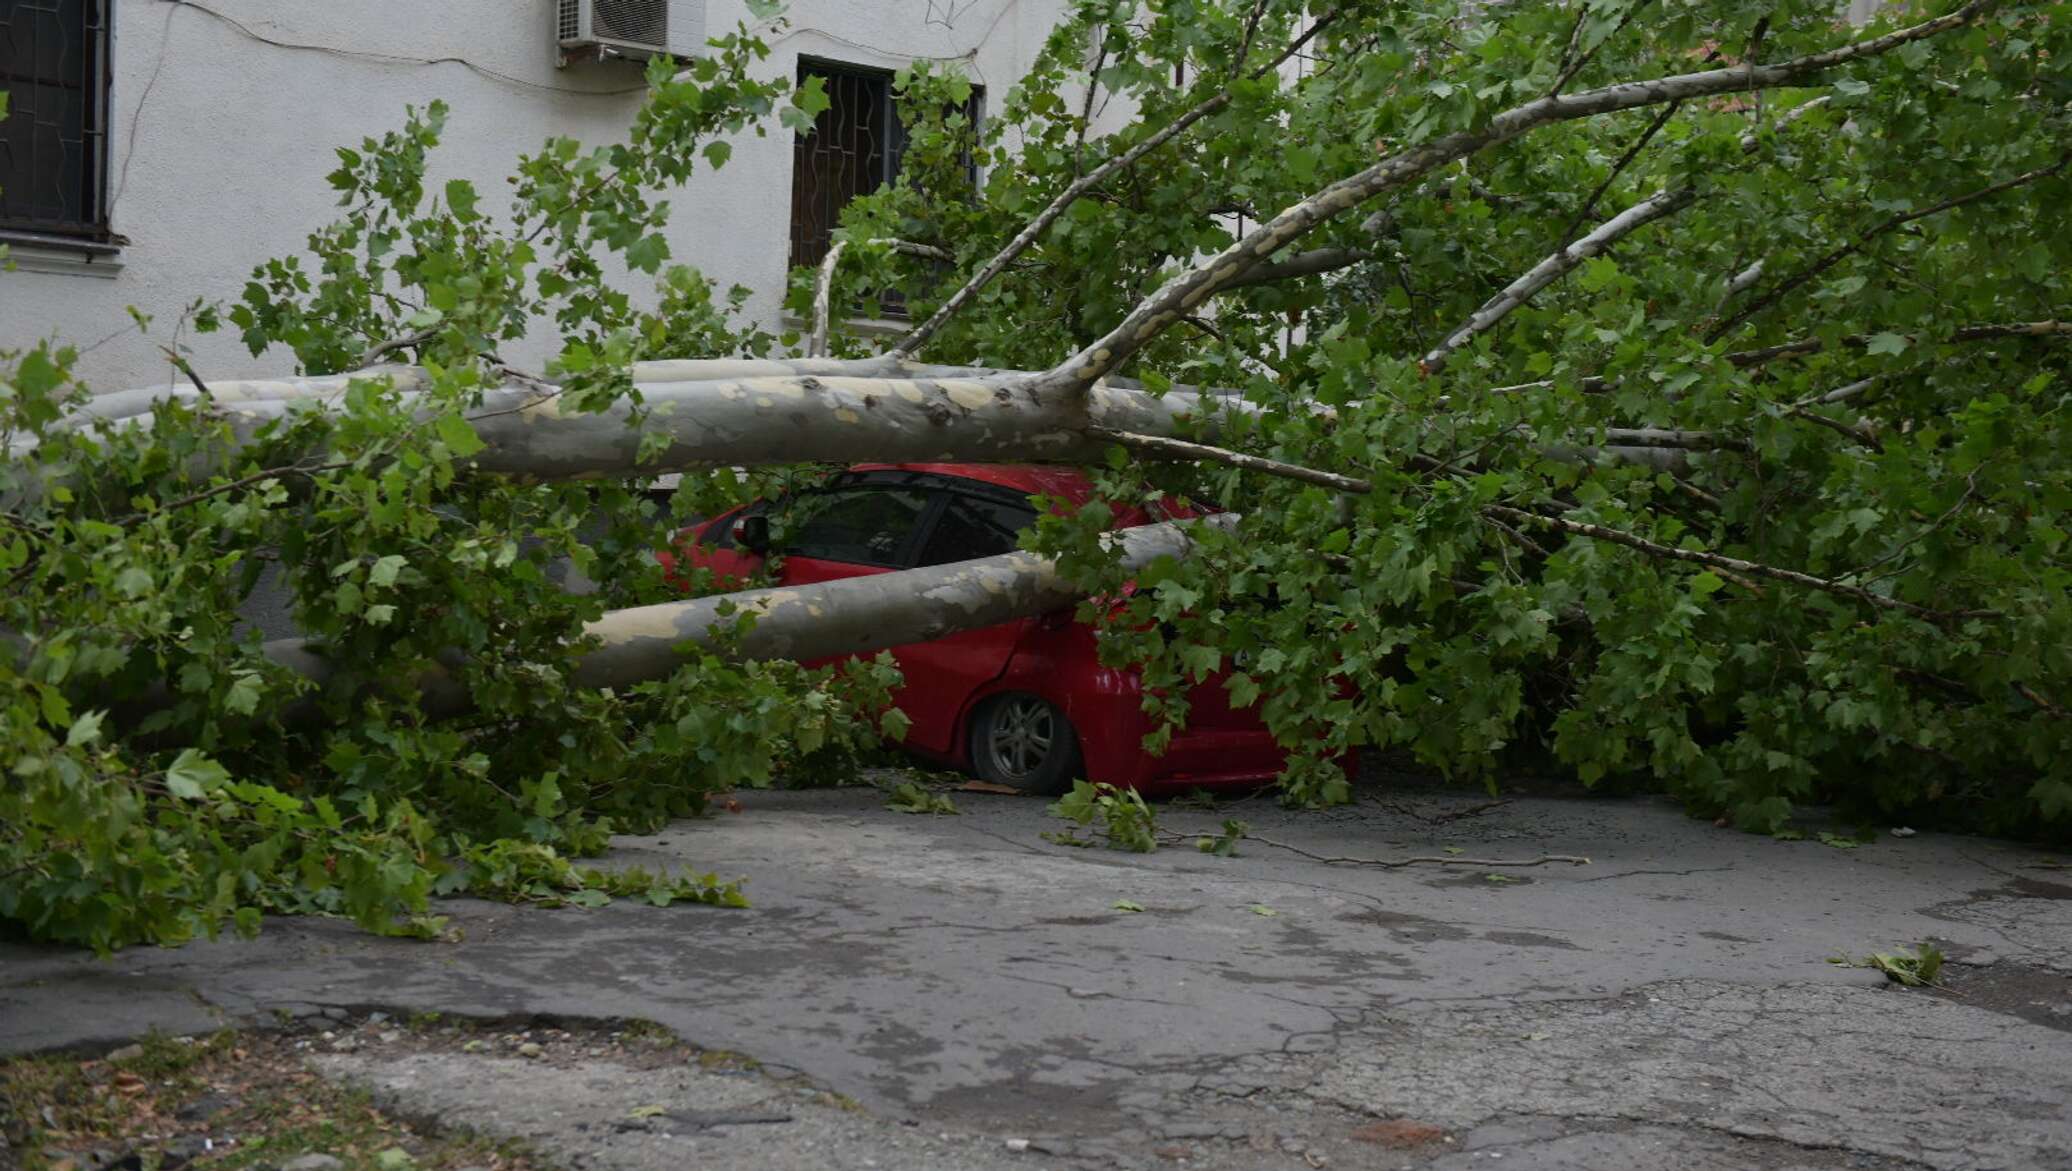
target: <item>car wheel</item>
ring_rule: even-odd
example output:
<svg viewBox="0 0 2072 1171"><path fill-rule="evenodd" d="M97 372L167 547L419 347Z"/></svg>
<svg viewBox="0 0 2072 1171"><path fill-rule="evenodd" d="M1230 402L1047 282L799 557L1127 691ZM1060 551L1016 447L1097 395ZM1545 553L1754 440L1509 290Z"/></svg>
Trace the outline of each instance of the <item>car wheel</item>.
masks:
<svg viewBox="0 0 2072 1171"><path fill-rule="evenodd" d="M970 748L975 771L981 779L1034 794L1062 793L1081 770L1081 753L1077 735L1064 713L1045 699L1026 693L1010 693L987 699L972 719Z"/></svg>

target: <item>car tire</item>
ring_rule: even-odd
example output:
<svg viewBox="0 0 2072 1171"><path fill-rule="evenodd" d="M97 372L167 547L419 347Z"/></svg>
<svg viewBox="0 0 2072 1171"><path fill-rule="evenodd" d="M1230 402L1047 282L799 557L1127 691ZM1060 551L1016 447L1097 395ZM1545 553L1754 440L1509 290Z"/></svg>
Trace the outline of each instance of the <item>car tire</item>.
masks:
<svg viewBox="0 0 2072 1171"><path fill-rule="evenodd" d="M1064 792L1081 772L1082 753L1077 735L1063 711L1040 697L1029 693L1008 693L986 699L971 720L970 749L974 770L980 779L1032 794L1049 795Z"/></svg>

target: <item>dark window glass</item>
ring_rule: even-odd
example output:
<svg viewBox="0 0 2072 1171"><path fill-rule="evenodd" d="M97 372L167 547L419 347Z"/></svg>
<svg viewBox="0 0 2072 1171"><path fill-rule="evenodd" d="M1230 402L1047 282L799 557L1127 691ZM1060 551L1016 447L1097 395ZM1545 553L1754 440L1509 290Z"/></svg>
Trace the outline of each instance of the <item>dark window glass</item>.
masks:
<svg viewBox="0 0 2072 1171"><path fill-rule="evenodd" d="M817 116L812 133L795 137L792 203L790 263L793 267L817 265L826 254L841 210L852 198L875 190L896 175L895 141L898 127L891 104L891 74L801 61L798 80L821 77L830 105Z"/></svg>
<svg viewBox="0 0 2072 1171"><path fill-rule="evenodd" d="M0 90L8 94L7 114L0 122L0 228L106 238L105 183L109 0L0 0Z"/></svg>
<svg viewBox="0 0 2072 1171"><path fill-rule="evenodd" d="M785 549L788 554L856 564L885 566L898 565L930 501L928 493L915 489L887 488L860 488L807 495L796 501L787 519L792 532Z"/></svg>
<svg viewBox="0 0 2072 1171"><path fill-rule="evenodd" d="M830 106L817 115L812 133L795 136L789 265L816 267L828 252L841 211L853 199L896 180L907 139L895 111L890 73L803 59L798 66L798 80L821 77ZM904 316L904 299L889 291L881 296L876 310L890 316ZM966 114L975 126L980 115L983 90L975 86ZM972 186L976 186L976 165L970 167Z"/></svg>
<svg viewBox="0 0 2072 1171"><path fill-rule="evenodd" d="M928 566L1007 553L1017 548L1019 531L1033 524L1037 512L1024 504L952 494L938 518L918 564Z"/></svg>

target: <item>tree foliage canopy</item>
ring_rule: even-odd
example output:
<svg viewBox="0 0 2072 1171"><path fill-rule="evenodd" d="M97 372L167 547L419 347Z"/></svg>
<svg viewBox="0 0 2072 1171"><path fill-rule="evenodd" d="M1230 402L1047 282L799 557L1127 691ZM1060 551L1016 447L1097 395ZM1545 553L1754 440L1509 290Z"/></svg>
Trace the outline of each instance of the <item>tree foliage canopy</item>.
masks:
<svg viewBox="0 0 2072 1171"><path fill-rule="evenodd" d="M402 129L339 152L340 219L235 290L199 290L193 318L334 382L192 390L135 410L86 395L57 341L10 358L0 379L4 716L9 753L0 794L0 916L40 936L106 947L256 924L260 911L341 911L378 930L436 933L426 897L460 888L535 900L740 898L715 876L604 875L571 866L616 831L695 811L712 789L838 769L886 726L887 665L811 671L702 644L667 679L599 692L577 678L600 614L669 597L650 556L669 528L642 477L681 469L680 516L816 474L781 461L782 440L742 445L744 472L682 466L682 434L725 397L666 399L640 362L737 356L806 381L941 394L951 364L999 395L991 452L1104 451L1107 500L1173 490L1241 514L1176 561L1124 566L1100 505L1045 517L1025 541L1087 595L1115 660L1142 663L1151 708L1184 721L1186 684L1235 659L1228 687L1298 753L1283 784L1291 801L1343 800L1338 751L1392 749L1463 777L1522 766L1663 789L1752 830L1779 828L1798 801L1840 801L1861 814L2063 835L2072 823L2072 615L2066 563L2072 4L2036 0L1904 8L1861 30L1813 0L1302 4L1280 0L1081 0L998 111L970 124L962 77L919 66L898 79L909 139L901 180L847 210L836 264L793 276L794 307L810 315L821 275L837 308L897 291L918 327L887 362L836 327L830 363L775 361L802 343L739 320L740 301L668 255L666 191L729 158L731 136L806 129L823 96L757 77L766 47L743 29L680 71L662 62L627 141L593 149L559 138L519 158L507 196L425 178L446 111L412 111ZM537 483L485 471L502 413L563 427L595 416L629 439L624 483ZM325 669L263 648L236 608L265 572L284 582ZM1101 425L1104 402L1210 387L1160 440ZM1357 479L1358 492L1170 454L1175 436ZM497 349L548 332L562 340L548 370L515 370ZM440 686L466 692L466 715L439 719L421 701ZM573 595L547 572L563 557L601 586ZM827 454L878 457L868 422ZM1135 112L1114 135L1088 129L1102 108Z"/></svg>

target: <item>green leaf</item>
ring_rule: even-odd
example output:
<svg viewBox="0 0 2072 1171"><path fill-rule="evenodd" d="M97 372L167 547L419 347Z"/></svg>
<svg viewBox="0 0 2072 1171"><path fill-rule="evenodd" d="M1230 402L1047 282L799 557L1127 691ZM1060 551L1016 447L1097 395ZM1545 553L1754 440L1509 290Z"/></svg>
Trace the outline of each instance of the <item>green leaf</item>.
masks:
<svg viewBox="0 0 2072 1171"><path fill-rule="evenodd" d="M1203 681L1220 669L1222 658L1220 651L1212 646L1189 643L1176 648L1181 662L1197 682Z"/></svg>
<svg viewBox="0 0 2072 1171"><path fill-rule="evenodd" d="M626 264L634 271L652 274L658 271L671 254L666 237L658 233L642 237L627 249L625 256Z"/></svg>
<svg viewBox="0 0 2072 1171"><path fill-rule="evenodd" d="M1113 910L1129 913L1137 913L1142 912L1146 909L1139 903L1126 899L1118 899L1112 905Z"/></svg>
<svg viewBox="0 0 2072 1171"><path fill-rule="evenodd" d="M717 169L724 167L731 157L731 147L727 142L715 140L706 144L703 149L702 153L712 168Z"/></svg>
<svg viewBox="0 0 2072 1171"><path fill-rule="evenodd" d="M478 197L471 183L463 179L449 180L445 187L445 192L448 208L458 221L466 222L477 218L476 207Z"/></svg>
<svg viewBox="0 0 2072 1171"><path fill-rule="evenodd" d="M1866 352L1872 355L1897 355L1903 353L1911 343L1911 339L1899 334L1887 331L1877 333L1871 336L1866 343Z"/></svg>
<svg viewBox="0 0 2072 1171"><path fill-rule="evenodd" d="M444 414L434 422L435 435L457 459L467 459L483 450L486 445L469 423L458 414Z"/></svg>
<svg viewBox="0 0 2072 1171"><path fill-rule="evenodd" d="M231 686L227 690L223 701L226 710L234 714L250 715L255 713L264 690L261 677L255 672L241 672L234 676Z"/></svg>
<svg viewBox="0 0 2072 1171"><path fill-rule="evenodd" d="M174 796L189 800L199 800L228 782L229 774L223 767L197 749L190 748L182 751L167 769L165 776L166 787Z"/></svg>
<svg viewBox="0 0 2072 1171"><path fill-rule="evenodd" d="M913 782L903 782L894 788L886 803L888 808L898 812L912 814L954 815L959 812L950 798L945 794L930 791Z"/></svg>
<svg viewBox="0 0 2072 1171"><path fill-rule="evenodd" d="M1257 701L1261 693L1261 688L1258 682L1248 674L1240 673L1232 673L1226 680L1225 684L1229 697L1230 706L1235 709L1244 709L1252 707Z"/></svg>
<svg viewBox="0 0 2072 1171"><path fill-rule="evenodd" d="M87 747L97 742L101 737L101 726L107 712L101 711L89 711L80 715L69 728L65 743L67 747Z"/></svg>

